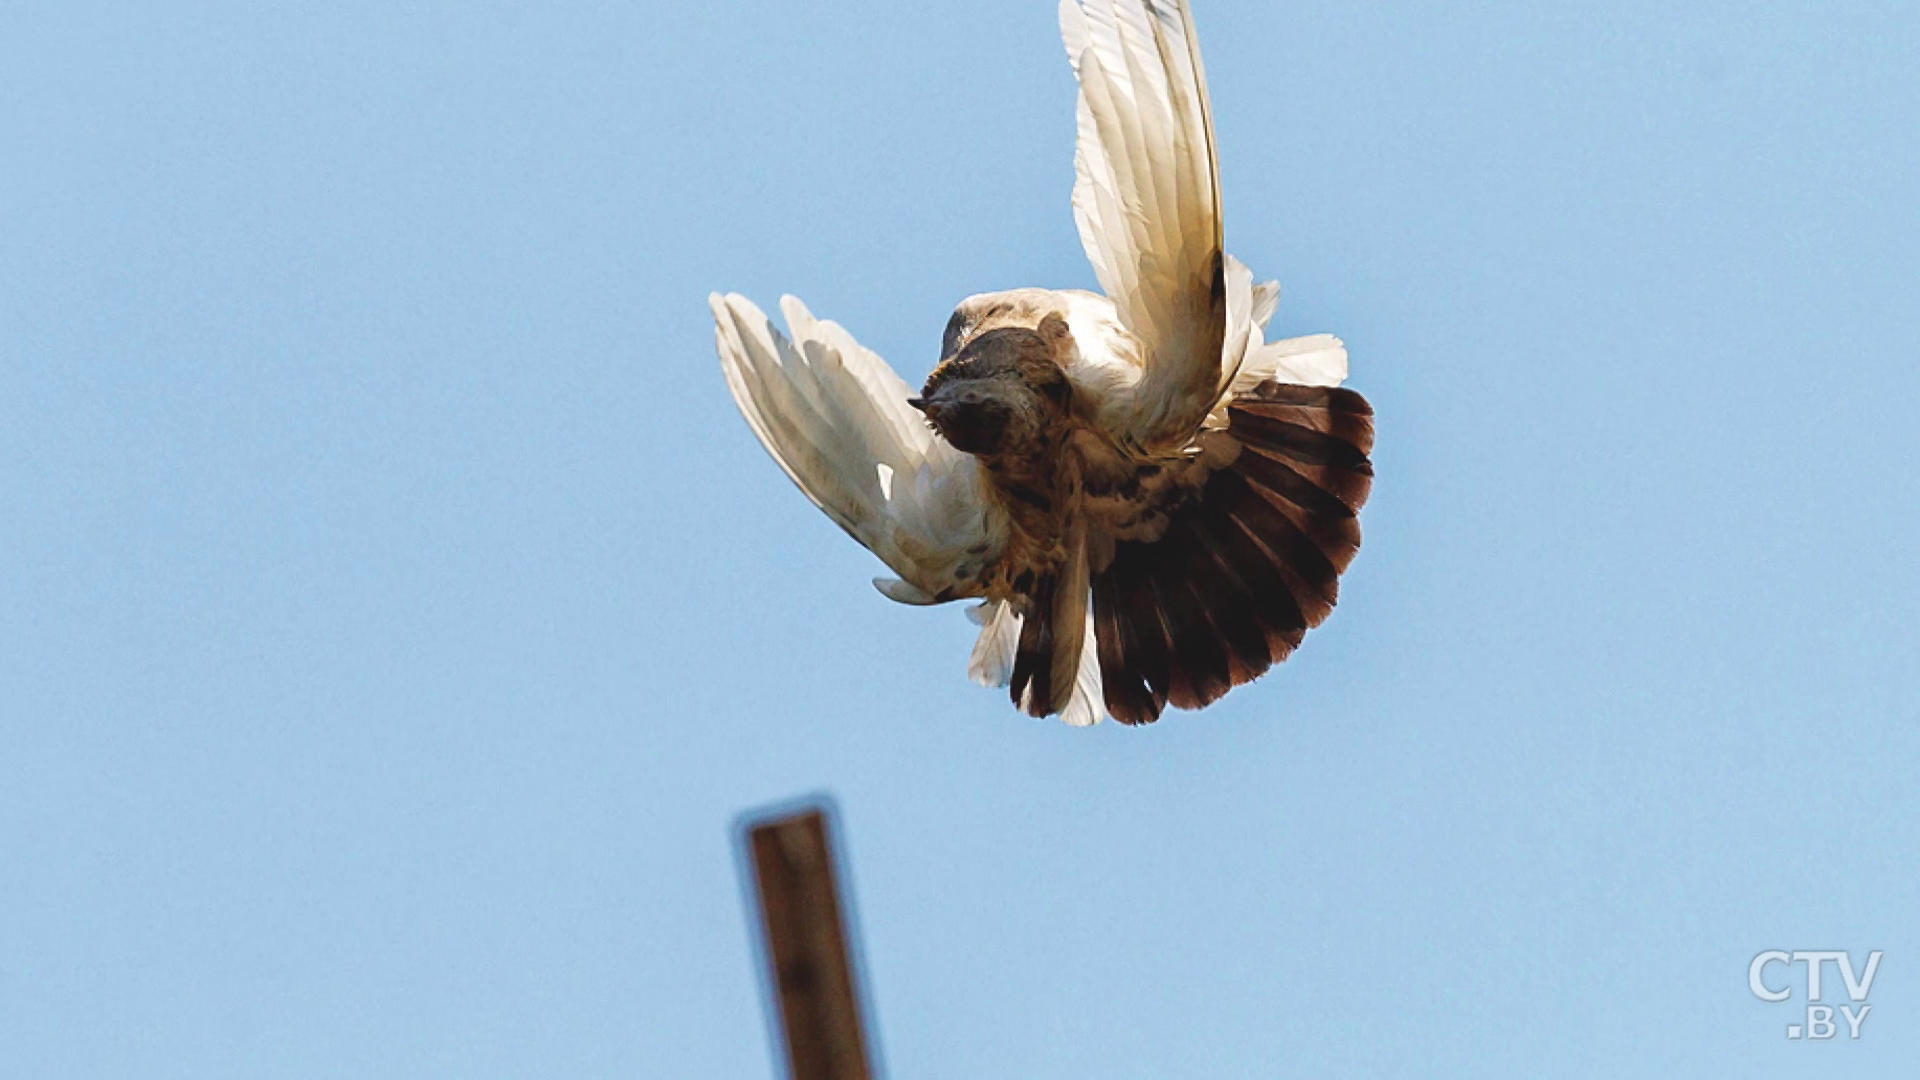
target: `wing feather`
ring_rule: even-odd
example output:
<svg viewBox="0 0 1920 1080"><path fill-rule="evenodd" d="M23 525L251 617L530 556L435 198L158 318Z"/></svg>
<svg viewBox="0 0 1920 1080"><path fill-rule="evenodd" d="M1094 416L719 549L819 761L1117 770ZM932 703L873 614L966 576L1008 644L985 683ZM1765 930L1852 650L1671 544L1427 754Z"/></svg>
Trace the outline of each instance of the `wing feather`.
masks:
<svg viewBox="0 0 1920 1080"><path fill-rule="evenodd" d="M1061 31L1080 86L1074 203L1076 221L1089 259L1123 326L1143 344L1144 368L1124 436L1145 448L1166 449L1183 445L1227 388L1239 358L1221 355L1227 332L1228 287L1216 159L1204 74L1189 10L1178 0L1062 0Z"/></svg>
<svg viewBox="0 0 1920 1080"><path fill-rule="evenodd" d="M935 437L907 402L913 392L880 357L861 346L839 324L815 318L797 298L784 297L781 305L792 336L781 333L758 307L741 295L710 296L720 363L736 404L761 443L802 492L840 526L899 575L900 581L875 580L883 594L905 603L930 603L965 596L981 568L999 556L1006 539L1006 523L998 507L983 495L976 461Z"/></svg>

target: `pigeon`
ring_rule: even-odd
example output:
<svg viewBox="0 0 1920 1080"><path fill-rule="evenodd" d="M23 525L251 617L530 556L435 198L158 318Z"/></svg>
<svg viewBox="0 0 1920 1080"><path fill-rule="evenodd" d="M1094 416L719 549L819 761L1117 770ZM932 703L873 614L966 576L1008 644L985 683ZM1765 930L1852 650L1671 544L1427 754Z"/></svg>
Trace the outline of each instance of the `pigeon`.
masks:
<svg viewBox="0 0 1920 1080"><path fill-rule="evenodd" d="M939 361L918 393L843 328L783 296L784 332L742 295L711 295L718 355L733 399L759 441L804 494L894 573L873 583L885 597L909 605L978 600L969 613L980 628L968 672L979 684L1005 687L1020 711L1085 727L1108 716L1127 725L1153 722L1170 705L1198 710L1285 659L1335 606L1338 579L1360 546L1358 513L1371 488L1372 407L1346 388L1347 352L1331 334L1264 341L1280 290L1225 252L1214 130L1193 20L1185 0L1062 0L1060 28L1079 88L1072 212L1102 292L1024 288L966 297L942 333Z"/></svg>

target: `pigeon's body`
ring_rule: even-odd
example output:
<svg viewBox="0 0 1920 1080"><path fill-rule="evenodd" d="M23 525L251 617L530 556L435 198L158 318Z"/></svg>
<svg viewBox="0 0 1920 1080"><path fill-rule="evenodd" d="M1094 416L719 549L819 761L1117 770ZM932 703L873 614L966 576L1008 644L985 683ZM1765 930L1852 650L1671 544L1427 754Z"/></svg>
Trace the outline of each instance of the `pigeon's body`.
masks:
<svg viewBox="0 0 1920 1080"><path fill-rule="evenodd" d="M1344 348L1329 335L1263 343L1279 289L1260 284L1220 247L1219 200L1203 79L1188 13L1166 0L1064 0L1062 29L1082 85L1074 210L1106 296L1078 290L1020 289L971 297L959 304L942 338L941 359L917 398L880 359L788 297L789 340L743 297L714 297L720 352L736 401L767 448L808 496L901 576L876 583L889 598L914 604L978 598L982 630L969 671L978 682L1009 686L1024 711L1089 724L1106 712L1130 724L1154 720L1168 703L1196 709L1283 659L1333 607L1337 578L1359 546L1356 513L1370 485L1371 411L1356 393L1335 389L1347 369Z"/></svg>

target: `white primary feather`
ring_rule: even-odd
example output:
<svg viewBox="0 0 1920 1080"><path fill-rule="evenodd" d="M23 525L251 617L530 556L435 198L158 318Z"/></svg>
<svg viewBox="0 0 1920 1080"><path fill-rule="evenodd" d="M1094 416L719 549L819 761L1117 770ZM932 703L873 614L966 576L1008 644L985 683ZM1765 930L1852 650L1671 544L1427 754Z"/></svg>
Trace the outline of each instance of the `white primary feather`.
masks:
<svg viewBox="0 0 1920 1080"><path fill-rule="evenodd" d="M937 438L907 401L913 392L877 355L859 345L838 323L816 319L796 298L784 297L781 305L793 337L782 334L756 305L740 295L714 295L709 300L716 322L716 347L734 400L763 445L809 499L899 575L900 581L876 579L876 588L903 603L928 603L962 594L981 567L998 556L1007 536L1001 512L983 494L976 460Z"/></svg>
<svg viewBox="0 0 1920 1080"><path fill-rule="evenodd" d="M1171 0L1061 0L1061 32L1080 85L1073 207L1085 251L1122 325L1139 341L1145 370L1131 399L1133 415L1124 435L1144 446L1184 441L1232 377L1216 361L1220 314L1212 299L1214 276L1223 256L1220 199L1209 107L1195 33L1186 6Z"/></svg>
<svg viewBox="0 0 1920 1080"><path fill-rule="evenodd" d="M1061 34L1081 87L1073 205L1084 248L1112 307L1111 313L1070 310L1069 321L1081 346L1081 360L1068 374L1110 431L1148 443L1155 431L1184 437L1204 413L1209 427L1224 424L1227 399L1270 378L1312 385L1337 385L1345 376L1345 354L1338 341L1324 335L1267 345L1262 337L1280 298L1278 282L1254 283L1246 266L1224 253L1227 309L1217 365L1193 346L1208 339L1199 321L1213 316L1206 300L1215 254L1223 252L1218 172L1204 75L1190 14L1183 0L1061 0ZM1134 340L1122 341L1106 327L1115 323Z"/></svg>

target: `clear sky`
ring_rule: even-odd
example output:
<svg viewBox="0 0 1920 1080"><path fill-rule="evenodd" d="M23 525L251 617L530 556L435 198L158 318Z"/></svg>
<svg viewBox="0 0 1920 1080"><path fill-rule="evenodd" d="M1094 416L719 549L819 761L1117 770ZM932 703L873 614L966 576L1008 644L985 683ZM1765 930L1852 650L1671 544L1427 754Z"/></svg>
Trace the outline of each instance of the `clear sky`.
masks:
<svg viewBox="0 0 1920 1080"><path fill-rule="evenodd" d="M713 355L707 291L793 292L920 380L954 301L989 288L1092 285L1069 216L1074 87L1047 3L24 3L0 10L0 1063L7 1077L769 1077L771 1057L728 826L746 807L826 789L842 807L880 1042L893 1077L1902 1076L1920 1064L1920 426L1920 17L1912 3L1196 3L1218 125L1230 250L1284 286L1277 333L1338 332L1379 415L1378 478L1339 610L1290 662L1211 709L1140 730L1031 721L963 677L972 628L959 610L896 607L866 584L881 568L792 489L734 412ZM1786 1039L1807 1005L1799 974L1767 968L1790 1002L1756 999L1747 965L1771 949L1884 951L1859 1041Z"/></svg>

